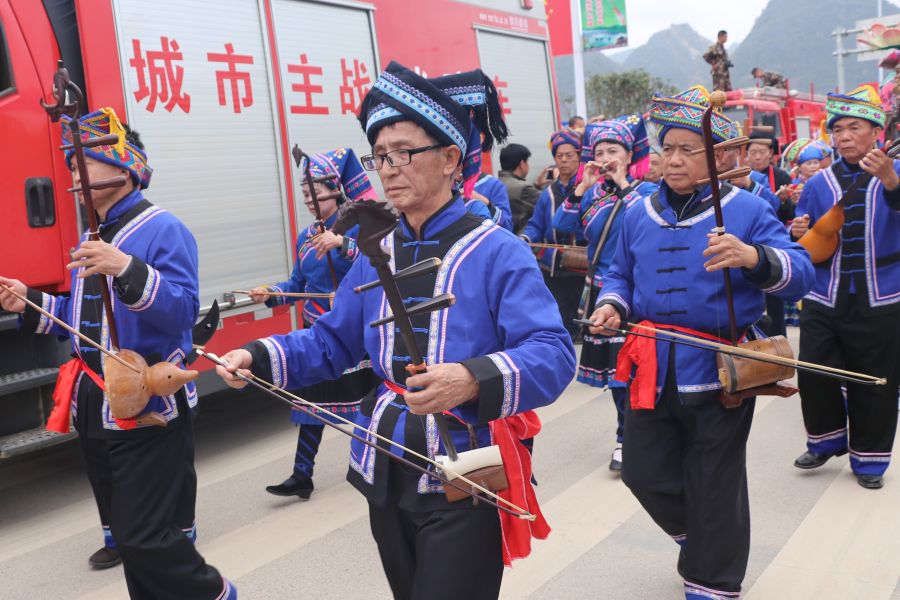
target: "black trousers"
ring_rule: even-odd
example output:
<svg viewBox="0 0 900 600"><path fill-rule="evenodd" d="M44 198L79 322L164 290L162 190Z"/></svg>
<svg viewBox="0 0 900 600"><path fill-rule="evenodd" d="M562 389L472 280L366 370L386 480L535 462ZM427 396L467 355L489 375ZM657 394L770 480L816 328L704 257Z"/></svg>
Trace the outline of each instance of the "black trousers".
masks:
<svg viewBox="0 0 900 600"><path fill-rule="evenodd" d="M765 294L766 310L766 314L771 318L771 324L767 333L769 337L779 335L786 336L785 309L785 301L771 294Z"/></svg>
<svg viewBox="0 0 900 600"><path fill-rule="evenodd" d="M189 515L192 524L196 493L196 475L193 468L193 424L189 421L161 435L131 440L101 440L79 435L81 449L89 479L103 520L105 515L122 558L130 597L135 600L192 599L202 600L218 598L223 593L224 581L216 569L207 564L195 548L183 524Z"/></svg>
<svg viewBox="0 0 900 600"><path fill-rule="evenodd" d="M113 487L112 474L109 464L107 441L87 438L86 436L79 436L83 461L92 465L88 469L89 480L96 500L102 528L105 534L105 545L114 548L116 544L110 530L110 519ZM176 506L176 524L196 543L195 513L197 482L196 472L194 466L194 455L193 430L189 432L189 448L184 457L184 479L181 489L181 495Z"/></svg>
<svg viewBox="0 0 900 600"><path fill-rule="evenodd" d="M629 387L610 387L609 389L613 397L617 412L617 427L616 434L618 444L623 442L625 422L625 414L626 408L630 400Z"/></svg>
<svg viewBox="0 0 900 600"><path fill-rule="evenodd" d="M410 512L398 507L404 489L402 468L393 462L390 467L389 490L385 509L369 504L370 526L395 600L496 600L499 595L504 566L501 551L501 528L498 512L492 509L472 508L447 509L428 512Z"/></svg>
<svg viewBox="0 0 900 600"><path fill-rule="evenodd" d="M563 324L570 336L574 338L581 326L574 323L585 285L583 276L574 276L552 277L546 271L542 271L545 283L557 303Z"/></svg>
<svg viewBox="0 0 900 600"><path fill-rule="evenodd" d="M801 338L800 343L800 360L875 376L888 378L886 386L846 383L846 402L841 388L843 381L802 371L797 372L804 422L808 435L808 450L820 454L843 450L849 446L851 466L856 473L883 475L889 464L897 425L900 358L900 312L871 318L860 315L855 294L850 294L842 315L836 318L816 302L804 302L800 315Z"/></svg>
<svg viewBox="0 0 900 600"><path fill-rule="evenodd" d="M750 544L750 521L746 466L746 445L753 417L755 398L746 399L740 407L726 410L718 401L690 407L681 404L673 384L667 383L666 390L653 410L626 408L622 479L657 524L683 548L679 569L686 581L720 592L739 592L746 571Z"/></svg>

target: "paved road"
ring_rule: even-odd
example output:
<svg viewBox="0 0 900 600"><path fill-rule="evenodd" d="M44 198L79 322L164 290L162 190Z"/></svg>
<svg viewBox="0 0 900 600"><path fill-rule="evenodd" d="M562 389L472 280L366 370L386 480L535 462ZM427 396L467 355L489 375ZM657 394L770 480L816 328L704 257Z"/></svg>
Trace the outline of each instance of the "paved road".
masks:
<svg viewBox="0 0 900 600"><path fill-rule="evenodd" d="M250 392L208 398L196 425L199 550L236 584L243 599L391 599L368 528L365 502L344 480L349 441L338 433L326 433L316 470L317 491L308 503L268 496L263 487L282 481L290 472L296 431L288 421L287 408ZM749 472L753 538L744 598L752 600L900 599L900 483L896 469L889 471L886 487L878 492L859 488L844 456L811 473L797 470L790 464L804 449L805 436L797 399L760 398L749 443ZM615 411L610 395L574 382L557 403L540 411L545 426L534 449L539 500L554 531L549 540L535 543L533 555L505 574L503 599L608 599L677 600L683 598L682 584L674 569L678 548L656 527L607 465L614 441ZM93 572L87 565L87 557L102 544L96 511L76 446L68 444L0 466L0 599L127 599L121 568Z"/></svg>

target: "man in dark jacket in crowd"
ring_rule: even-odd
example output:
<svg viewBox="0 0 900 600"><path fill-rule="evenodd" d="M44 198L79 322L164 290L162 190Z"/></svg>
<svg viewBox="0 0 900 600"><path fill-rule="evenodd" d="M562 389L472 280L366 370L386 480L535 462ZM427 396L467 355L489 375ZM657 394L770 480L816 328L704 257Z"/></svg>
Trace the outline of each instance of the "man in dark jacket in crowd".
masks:
<svg viewBox="0 0 900 600"><path fill-rule="evenodd" d="M512 211L513 231L518 235L525 226L533 214L535 205L542 190L525 180L529 172L528 158L532 155L528 148L523 145L514 143L504 147L500 154L500 161L501 169L497 176L506 186Z"/></svg>

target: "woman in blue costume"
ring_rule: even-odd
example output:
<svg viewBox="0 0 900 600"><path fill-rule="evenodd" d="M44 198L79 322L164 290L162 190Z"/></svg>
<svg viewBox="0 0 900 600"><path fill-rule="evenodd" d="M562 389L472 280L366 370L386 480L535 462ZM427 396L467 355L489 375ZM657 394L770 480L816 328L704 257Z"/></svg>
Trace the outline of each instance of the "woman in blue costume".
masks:
<svg viewBox="0 0 900 600"><path fill-rule="evenodd" d="M318 222L313 223L297 238L296 259L290 280L272 285L251 290L251 300L271 307L294 303L298 298L268 295L261 292L292 293L320 293L324 295L335 292L326 252L330 254L338 284L342 281L359 254L355 237L358 228L353 228L343 236L335 235L330 229L337 217L338 206L344 202L344 198L319 201L319 207L327 230L319 235ZM296 394L320 406L312 410L321 414L338 413L353 420L362 400L375 384L370 362L366 358L357 366L346 371L338 380L328 380L300 389ZM325 426L314 418L296 410L291 412L291 421L299 426L298 444L292 475L280 485L268 486L265 491L278 496L296 496L304 500L309 498L314 488L312 479L315 459ZM311 158L310 170L314 179L335 173L339 179L314 184L318 196L333 192L339 181L344 193L351 201L363 198L377 198L352 149L338 149L331 152L316 155ZM303 328L314 327L319 317L331 310L330 298L305 299L302 315ZM311 214L315 214L308 182L303 183L304 202Z"/></svg>
<svg viewBox="0 0 900 600"><path fill-rule="evenodd" d="M552 228L553 216L562 203L574 194L578 177L584 130L564 127L550 136L549 145L559 175L541 193L531 217L519 236L530 244L534 243L551 245L584 246L586 241L580 231L567 235ZM576 318L583 277L582 272L566 268L564 257L565 249L546 247L539 250L538 259L545 283L556 301L564 325L573 339L577 336L580 327L572 321Z"/></svg>
<svg viewBox="0 0 900 600"><path fill-rule="evenodd" d="M640 181L648 168L650 147L643 119L638 115L632 115L588 125L585 131L581 161L584 165L583 177L575 189L574 197L567 199L554 214L552 228L563 233L577 232L588 240L587 254L589 261L598 264L589 285L585 280L579 313L586 315L591 313L602 286L602 280L613 258L626 208L636 200L652 194L658 189L657 184ZM600 388L610 387L618 413L617 441L610 464L610 470L621 471L624 412L628 391L626 384L614 380L618 352L624 342L623 337L609 337L585 333L578 371L578 381ZM599 167L609 168L605 175L599 175Z"/></svg>

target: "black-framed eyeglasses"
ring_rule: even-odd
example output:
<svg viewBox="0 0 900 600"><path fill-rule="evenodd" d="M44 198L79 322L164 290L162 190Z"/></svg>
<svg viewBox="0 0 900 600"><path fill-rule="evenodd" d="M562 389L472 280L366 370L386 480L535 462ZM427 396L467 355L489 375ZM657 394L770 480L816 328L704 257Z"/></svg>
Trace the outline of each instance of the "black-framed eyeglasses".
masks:
<svg viewBox="0 0 900 600"><path fill-rule="evenodd" d="M365 170L370 171L380 170L383 166L385 158L391 167L401 167L410 164L413 155L441 147L440 143L433 145L411 149L401 149L382 154L375 153L361 157L361 162Z"/></svg>

